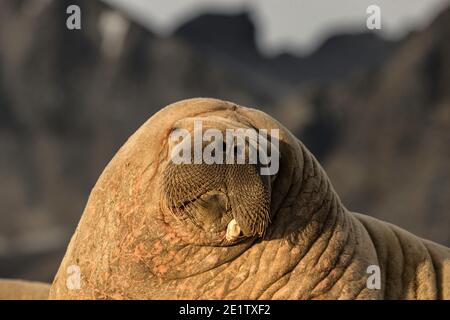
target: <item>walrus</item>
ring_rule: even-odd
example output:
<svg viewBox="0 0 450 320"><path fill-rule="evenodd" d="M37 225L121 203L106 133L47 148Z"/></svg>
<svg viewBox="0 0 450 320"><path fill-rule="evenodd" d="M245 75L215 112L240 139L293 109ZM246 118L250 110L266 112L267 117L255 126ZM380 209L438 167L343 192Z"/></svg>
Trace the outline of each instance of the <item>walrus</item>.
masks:
<svg viewBox="0 0 450 320"><path fill-rule="evenodd" d="M0 279L0 300L47 300L49 293L50 285L46 283L32 281L16 280L4 279Z"/></svg>
<svg viewBox="0 0 450 320"><path fill-rule="evenodd" d="M339 198L325 172L315 158L299 140L278 122L263 112L217 99L195 98L174 103L159 111L137 130L121 148L104 170L90 194L86 207L50 289L49 299L450 299L450 249L418 237L398 227L346 209ZM219 130L245 128L278 130L279 171L271 175L261 175L261 164L200 163L175 165L171 160L172 132L182 129L192 132L195 120L201 120L204 127ZM78 283L73 287L74 274L72 270L78 270ZM379 285L374 278L379 270Z"/></svg>

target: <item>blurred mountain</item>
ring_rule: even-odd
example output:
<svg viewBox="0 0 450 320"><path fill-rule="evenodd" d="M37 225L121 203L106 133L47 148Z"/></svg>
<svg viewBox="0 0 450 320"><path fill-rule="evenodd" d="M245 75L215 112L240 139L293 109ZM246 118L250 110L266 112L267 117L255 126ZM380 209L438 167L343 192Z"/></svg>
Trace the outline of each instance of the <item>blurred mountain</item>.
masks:
<svg viewBox="0 0 450 320"><path fill-rule="evenodd" d="M262 55L256 46L256 29L249 13L242 13L234 15L210 14L203 14L187 22L175 31L174 36L184 40L202 53L239 72L248 69L283 82L283 85L296 84L307 81L314 81L320 83L330 82L340 77L347 76L356 70L374 68L395 48L396 43L384 40L374 33L362 33L334 35L329 38L311 55L299 57L284 53L269 59Z"/></svg>
<svg viewBox="0 0 450 320"><path fill-rule="evenodd" d="M90 191L104 167L118 149L139 126L163 106L181 99L200 96L210 96L260 108L286 124L321 160L348 207L395 223L427 238L450 244L448 231L450 206L445 202L450 190L448 138L449 126L448 84L449 76L448 10L426 29L396 43L383 40L373 33L335 35L326 40L317 51L307 56L284 54L268 58L259 52L255 39L255 26L249 13L232 15L204 14L184 23L170 37L162 38L137 24L127 16L98 1L86 0L31 1L1 0L0 5L0 180L0 277L24 277L30 279L50 281L58 266L68 241L80 217ZM82 12L82 29L71 31L66 28L66 7L78 3Z"/></svg>

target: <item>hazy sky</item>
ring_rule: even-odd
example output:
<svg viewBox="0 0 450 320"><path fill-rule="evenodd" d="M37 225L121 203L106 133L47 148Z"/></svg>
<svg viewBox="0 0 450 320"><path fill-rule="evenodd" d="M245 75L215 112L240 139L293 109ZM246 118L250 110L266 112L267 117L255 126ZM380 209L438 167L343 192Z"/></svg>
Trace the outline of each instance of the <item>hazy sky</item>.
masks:
<svg viewBox="0 0 450 320"><path fill-rule="evenodd" d="M379 0L375 1L367 0L282 0L104 0L123 7L139 20L150 26L153 30L163 35L168 34L181 23L187 20L194 15L204 12L239 12L246 7L250 11L257 25L258 44L262 50L268 54L288 50L300 53L305 53L315 48L330 34L342 31L361 30L366 27L367 7L372 4L378 5L381 10L381 20L382 28L379 32L385 37L394 38L400 37L410 30L425 27L437 13L450 4L450 0Z"/></svg>

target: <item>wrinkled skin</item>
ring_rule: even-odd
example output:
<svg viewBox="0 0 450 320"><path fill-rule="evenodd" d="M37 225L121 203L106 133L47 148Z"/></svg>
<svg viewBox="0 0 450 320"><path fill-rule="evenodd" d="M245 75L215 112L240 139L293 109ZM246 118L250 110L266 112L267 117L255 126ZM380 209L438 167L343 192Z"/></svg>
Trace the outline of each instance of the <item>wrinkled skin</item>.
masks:
<svg viewBox="0 0 450 320"><path fill-rule="evenodd" d="M227 102L211 99L190 99L168 106L149 119L123 146L106 168L93 189L82 217L50 290L50 298L57 299L427 299L450 298L450 249L419 238L397 227L363 215L349 212L342 204L325 173L313 156L288 130L264 113ZM190 119L201 117L210 126L280 129L280 169L277 176L266 180L250 167L245 168L248 178L238 182L252 181L249 188L237 188L234 174L214 169L215 182L208 185L193 178L170 184L169 137L172 130L182 124L189 128ZM366 269L371 265L379 265L381 272L381 289L368 289L366 283L369 276ZM71 274L66 271L70 265L79 266L81 273L81 289L69 290L66 283ZM234 217L242 226L242 235L229 241L226 237L227 226ZM254 193L262 200L249 199L252 210L240 212L235 207ZM176 194L177 186L181 189L189 187L192 194ZM189 208L182 212L179 204L188 200ZM252 220L247 216L256 210L261 214ZM263 202L266 195L269 199L267 213ZM262 207L255 210L256 203L262 203Z"/></svg>

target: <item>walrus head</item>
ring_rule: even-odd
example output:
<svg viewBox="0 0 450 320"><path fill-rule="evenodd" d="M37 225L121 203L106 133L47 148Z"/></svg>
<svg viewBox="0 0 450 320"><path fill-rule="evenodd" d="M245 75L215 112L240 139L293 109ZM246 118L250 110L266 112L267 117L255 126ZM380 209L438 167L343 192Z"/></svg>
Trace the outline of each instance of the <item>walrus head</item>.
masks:
<svg viewBox="0 0 450 320"><path fill-rule="evenodd" d="M313 286L314 281L319 282L323 275L340 276L339 272L320 271L320 265L314 270L306 269L307 262L319 260L323 250L319 236L334 239L332 243L337 245L331 252L345 256L334 264L346 266L351 256L348 231L351 226L341 214L342 207L326 176L314 158L290 132L265 113L220 100L199 98L182 101L164 108L147 121L122 147L105 169L91 193L83 215L56 276L50 294L51 298L97 299L102 298L170 298L244 298L273 297L278 290L280 295L296 299L307 293L298 289L298 283L285 283L285 276L310 273L304 287ZM245 129L266 130L271 156L273 151L279 152L279 170L271 172L273 165L268 159L268 152L255 162L197 161L199 155L209 154L213 157L222 154L250 159L255 146L252 137L238 149L228 140L214 139L216 148L211 148L211 140L195 141L196 123L200 119L204 130L211 129L225 137L228 129ZM181 147L181 159L188 155L194 161L180 162L174 161L174 156ZM74 288L67 285L74 277L74 271L78 270L79 286ZM199 148L192 150L184 149L185 144L199 143ZM266 142L258 138L256 150ZM183 140L172 138L182 131ZM272 130L278 130L277 140L273 139ZM334 260L325 255L328 266ZM309 250L313 245L319 246L318 250ZM335 249L346 244L345 250ZM302 259L307 254L312 256L308 259ZM279 291L284 282L284 291Z"/></svg>

